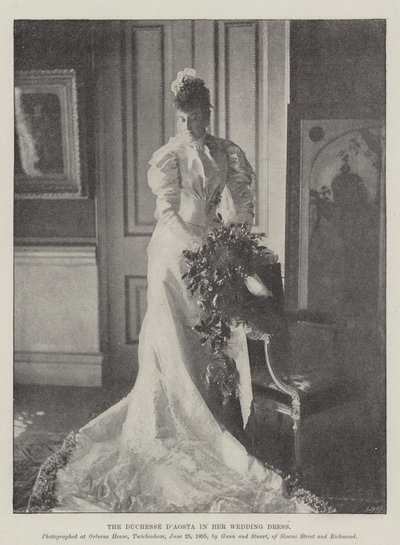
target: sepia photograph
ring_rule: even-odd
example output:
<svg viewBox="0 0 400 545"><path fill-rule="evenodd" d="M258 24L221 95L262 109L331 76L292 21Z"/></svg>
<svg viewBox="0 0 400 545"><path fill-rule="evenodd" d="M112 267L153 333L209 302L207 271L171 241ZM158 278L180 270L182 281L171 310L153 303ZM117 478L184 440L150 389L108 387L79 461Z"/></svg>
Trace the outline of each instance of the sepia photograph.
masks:
<svg viewBox="0 0 400 545"><path fill-rule="evenodd" d="M32 543L66 540L101 543L122 539L150 542L184 540L310 542L320 541L374 543L358 537L363 522L381 524L391 512L388 444L387 283L387 93L388 20L384 17L285 17L225 17L135 17L132 9L130 17L12 17L13 123L13 283L12 462L12 490L8 515L37 529Z"/></svg>
<svg viewBox="0 0 400 545"><path fill-rule="evenodd" d="M386 493L385 448L385 20L102 20L16 20L14 28L16 154L15 193L15 377L14 510L20 512L73 512L384 513ZM81 163L85 194L63 195L60 174L73 170ZM44 194L50 177L57 198Z"/></svg>

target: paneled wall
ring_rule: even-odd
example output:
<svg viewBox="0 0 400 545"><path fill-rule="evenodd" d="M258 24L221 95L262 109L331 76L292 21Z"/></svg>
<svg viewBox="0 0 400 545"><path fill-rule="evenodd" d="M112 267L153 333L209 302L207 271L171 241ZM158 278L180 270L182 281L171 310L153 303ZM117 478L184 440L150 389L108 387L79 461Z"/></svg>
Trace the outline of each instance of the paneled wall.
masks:
<svg viewBox="0 0 400 545"><path fill-rule="evenodd" d="M15 338L14 342L15 358L14 377L17 382L91 386L101 385L103 355L100 350L99 327L98 267L96 257L96 215L95 211L96 171L94 148L94 21L24 21L14 22L15 70L35 70L72 69L76 72L80 157L83 197L66 199L16 198L14 208L15 262L14 310Z"/></svg>
<svg viewBox="0 0 400 545"><path fill-rule="evenodd" d="M79 139L81 173L84 196L82 199L15 199L14 222L16 242L21 245L50 243L57 244L94 244L96 235L95 210L95 180L96 168L93 148L94 132L94 104L93 97L94 73L93 52L94 44L94 23L90 21L53 21L17 20L14 26L14 70L38 70L71 69L75 70L77 80Z"/></svg>
<svg viewBox="0 0 400 545"><path fill-rule="evenodd" d="M146 183L148 163L151 153L160 147L165 143L165 115L166 105L165 62L166 33L164 24L139 23L125 26L123 40L122 77L123 138L125 139L124 154L124 231L126 236L151 234L154 226L154 215L155 201Z"/></svg>
<svg viewBox="0 0 400 545"><path fill-rule="evenodd" d="M255 230L266 233L266 243L284 259L285 238L286 112L288 96L288 24L284 21L134 20L128 21L45 21L16 23L16 69L74 68L77 72L80 134L86 193L86 198L73 200L17 199L15 210L15 232L19 248L16 255L16 378L23 381L100 382L101 351L104 355L103 377L133 379L137 366L138 333L146 308L146 250L154 225L155 200L147 184L148 161L153 153L175 133L175 117L170 86L178 71L193 66L209 87L213 106L210 131L215 135L232 139L243 148L257 175L257 201ZM91 254L91 264L79 265L74 252ZM32 315L40 316L36 328Z"/></svg>
<svg viewBox="0 0 400 545"><path fill-rule="evenodd" d="M15 331L14 335L15 363L15 378L16 382L88 386L101 386L103 356L100 352L98 302L98 277L95 252L94 248L76 247L44 247L31 246L15 248Z"/></svg>
<svg viewBox="0 0 400 545"><path fill-rule="evenodd" d="M155 199L147 183L148 162L153 152L161 147L176 131L171 84L178 72L186 67L194 67L210 89L212 106L211 132L217 136L231 139L244 150L257 175L257 202L255 230L266 233L266 243L278 252L283 262L285 240L286 114L288 94L287 75L288 41L288 27L285 21L127 21L108 24L99 34L99 46L96 57L97 75L98 146L101 216L100 227L101 270L107 273L103 283L101 302L105 305L104 326L108 341L108 376L132 378L137 368L137 349L138 333L146 306L145 298L147 261L146 248L154 226Z"/></svg>
<svg viewBox="0 0 400 545"><path fill-rule="evenodd" d="M273 142L268 140L268 134L274 134L274 141L280 140L281 151L285 128L286 100L285 67L286 26L284 22L265 23L247 22L174 21L160 23L134 22L125 25L122 98L124 133L126 140L125 231L128 235L149 234L153 227L155 202L146 182L149 155L175 133L175 119L171 101L170 85L179 70L187 66L194 66L210 88L212 107L211 131L216 135L232 139L243 148L257 175L257 208L255 228L264 232L269 231L267 189L272 182L274 188L284 186L282 160L280 156L281 171L271 180L267 180L269 173L268 148ZM283 237L282 223L278 230L274 224L271 230ZM273 126L266 121L270 113L273 118ZM267 85L274 87L268 94ZM282 241L278 250L283 250Z"/></svg>
<svg viewBox="0 0 400 545"><path fill-rule="evenodd" d="M320 234L314 237L313 244L319 244L320 263L315 268L313 285L309 286L310 277L303 273L306 269L301 267L302 249L307 244L299 220L302 195L306 203L309 196L301 191L301 174L307 152L300 149L301 128L313 126L313 122L332 131L335 122L344 127L349 125L357 127L371 119L379 127L385 124L385 20L332 20L327 21L292 21L290 34L291 50L290 66L291 82L291 98L289 115L288 218L286 298L291 310L297 311L300 307L327 314L339 324L337 349L342 367L339 373L344 373L353 387L367 396L372 411L384 411L385 383L385 191L384 169L375 200L360 207L355 193L346 214L341 214L338 232L342 229L344 233L338 236L332 228L326 228L327 237L325 243ZM329 291L324 285L327 280L322 271L330 269L336 271L330 275L337 283L337 288ZM337 173L337 168L332 160L333 169L327 172L325 184L328 188ZM306 284L314 290L314 302L300 290ZM344 196L337 198L334 208L332 191L330 206L336 215ZM320 146L309 139L309 146ZM364 187L365 180L360 179L360 187ZM380 155L384 164L384 150ZM349 193L352 186L346 185ZM322 215L321 223L327 220Z"/></svg>

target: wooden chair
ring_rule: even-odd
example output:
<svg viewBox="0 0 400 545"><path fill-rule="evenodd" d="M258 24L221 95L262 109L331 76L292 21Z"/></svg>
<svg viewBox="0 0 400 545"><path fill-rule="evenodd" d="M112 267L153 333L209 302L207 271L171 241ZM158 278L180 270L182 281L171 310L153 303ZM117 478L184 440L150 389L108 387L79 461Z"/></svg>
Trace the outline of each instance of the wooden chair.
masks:
<svg viewBox="0 0 400 545"><path fill-rule="evenodd" d="M335 324L312 320L303 316L288 319L286 331L277 335L263 334L256 340L249 340L249 347L254 397L261 396L263 400L263 407L289 418L292 424L294 449L294 470L300 474L302 465L301 450L301 425L308 416L325 410L342 402L347 393L347 388L338 364L338 358L336 352L336 337L337 329Z"/></svg>

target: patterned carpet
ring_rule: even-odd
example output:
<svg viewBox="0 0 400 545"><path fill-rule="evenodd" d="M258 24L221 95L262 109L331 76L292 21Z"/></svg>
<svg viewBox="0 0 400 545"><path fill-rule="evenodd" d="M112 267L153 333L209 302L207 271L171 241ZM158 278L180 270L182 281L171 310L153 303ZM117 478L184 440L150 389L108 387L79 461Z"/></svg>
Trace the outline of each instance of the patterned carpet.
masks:
<svg viewBox="0 0 400 545"><path fill-rule="evenodd" d="M324 499L340 513L385 513L385 460L384 445L370 424L366 427L356 409L350 405L339 413L321 415L308 423L304 430L303 443L303 470L297 484ZM106 393L100 389L45 387L18 387L15 394L14 487L14 512L25 512L30 494L40 467L44 460L60 448L68 432L72 429L76 429L111 405L128 392L129 386L118 387ZM276 422L265 420L265 415L257 415L255 432L252 438L253 452L262 460L287 473L291 462L290 430L285 430L282 421L279 426L284 435L276 435ZM64 398L69 403L60 403Z"/></svg>
<svg viewBox="0 0 400 545"><path fill-rule="evenodd" d="M60 435L54 434L30 434L25 438L17 438L14 445L14 512L25 512L27 507L29 496L35 482L40 466L46 458L58 450L61 446L64 438L64 434Z"/></svg>
<svg viewBox="0 0 400 545"><path fill-rule="evenodd" d="M67 434L72 430L76 430L124 396L130 389L129 385L118 386L106 392L99 388L84 388L41 386L24 386L20 385L15 387L14 401L14 512L25 512L28 504L29 497L39 471L40 467L45 460L60 449Z"/></svg>

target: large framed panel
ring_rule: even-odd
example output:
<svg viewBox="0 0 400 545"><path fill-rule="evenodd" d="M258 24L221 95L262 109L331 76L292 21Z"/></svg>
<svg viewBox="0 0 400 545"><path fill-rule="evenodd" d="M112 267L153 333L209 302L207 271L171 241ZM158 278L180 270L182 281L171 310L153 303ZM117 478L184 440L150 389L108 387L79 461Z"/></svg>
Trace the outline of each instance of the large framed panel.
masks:
<svg viewBox="0 0 400 545"><path fill-rule="evenodd" d="M299 281L298 305L300 309L309 309L315 312L327 312L335 316L373 313L376 305L378 287L379 255L379 221L382 177L383 135L383 120L363 119L303 119L301 123L301 141Z"/></svg>
<svg viewBox="0 0 400 545"><path fill-rule="evenodd" d="M210 131L213 135L218 136L218 55L218 25L216 21L202 20L197 20L193 22L193 36L192 53L193 59L192 66L196 69L197 75L205 81L210 91L210 97L212 106L210 124Z"/></svg>
<svg viewBox="0 0 400 545"><path fill-rule="evenodd" d="M147 279L143 276L125 276L125 297L126 319L126 344L134 344L138 342L141 327L147 308Z"/></svg>
<svg viewBox="0 0 400 545"><path fill-rule="evenodd" d="M154 226L155 199L147 184L148 161L155 150L162 146L165 140L165 123L164 70L165 62L164 55L165 29L163 24L150 24L146 25L130 26L125 27L124 46L124 79L122 88L124 165L124 236L150 234Z"/></svg>
<svg viewBox="0 0 400 545"><path fill-rule="evenodd" d="M17 71L15 75L15 183L15 196L29 198L70 198L82 196L80 164L78 114L76 83L76 75L73 69L43 70Z"/></svg>
<svg viewBox="0 0 400 545"><path fill-rule="evenodd" d="M217 63L218 87L218 132L220 136L230 139L242 148L246 155L256 174L257 182L255 189L256 197L256 203L260 202L259 188L260 164L260 116L262 100L261 77L263 68L261 62L262 40L263 36L260 32L260 22L252 21L224 21L218 23L218 34L216 38ZM256 230L260 231L260 224L263 228L265 222L261 221L261 207L256 205L254 226Z"/></svg>
<svg viewBox="0 0 400 545"><path fill-rule="evenodd" d="M352 118L339 107L326 108L325 116L319 107L307 110L293 109L290 116L289 135L288 204L287 214L288 222L287 266L286 291L290 311L305 310L343 320L350 319L375 320L383 259L379 252L382 237L381 233L384 217L382 210L384 191L384 123L381 111L376 107L362 107L355 105Z"/></svg>
<svg viewBox="0 0 400 545"><path fill-rule="evenodd" d="M225 96L225 133L227 138L231 138L240 146L244 148L251 164L257 169L258 107L258 36L257 23L250 22L246 23L225 23L224 30L225 60L224 64Z"/></svg>

